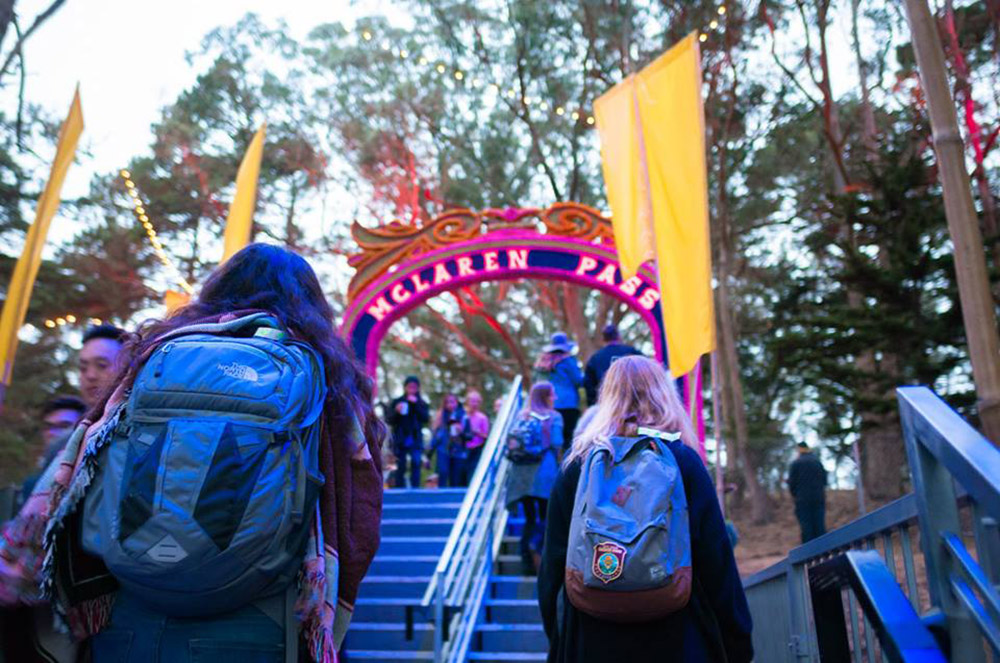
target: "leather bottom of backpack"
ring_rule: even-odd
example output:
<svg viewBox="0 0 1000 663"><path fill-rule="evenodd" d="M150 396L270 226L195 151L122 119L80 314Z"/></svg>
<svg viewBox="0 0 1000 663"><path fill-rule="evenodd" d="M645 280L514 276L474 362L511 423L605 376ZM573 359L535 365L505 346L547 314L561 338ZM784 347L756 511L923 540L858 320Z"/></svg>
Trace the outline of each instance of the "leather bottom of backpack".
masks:
<svg viewBox="0 0 1000 663"><path fill-rule="evenodd" d="M614 591L585 586L582 571L570 568L566 568L565 583L567 598L574 607L594 617L615 623L633 623L654 621L683 609L687 605L691 595L692 575L690 566L676 570L668 584L654 589L634 591Z"/></svg>

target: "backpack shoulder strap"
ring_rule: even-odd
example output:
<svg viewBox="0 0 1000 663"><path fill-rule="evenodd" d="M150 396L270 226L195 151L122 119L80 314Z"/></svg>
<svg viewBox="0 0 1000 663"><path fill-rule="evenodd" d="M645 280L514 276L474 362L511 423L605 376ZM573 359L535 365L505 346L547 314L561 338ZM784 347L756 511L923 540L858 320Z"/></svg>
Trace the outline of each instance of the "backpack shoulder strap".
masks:
<svg viewBox="0 0 1000 663"><path fill-rule="evenodd" d="M265 312L257 312L222 322L212 323L198 323L178 328L167 333L157 340L161 342L181 336L198 333L220 335L233 333L248 327L267 328L278 330L282 329L281 325L273 315Z"/></svg>

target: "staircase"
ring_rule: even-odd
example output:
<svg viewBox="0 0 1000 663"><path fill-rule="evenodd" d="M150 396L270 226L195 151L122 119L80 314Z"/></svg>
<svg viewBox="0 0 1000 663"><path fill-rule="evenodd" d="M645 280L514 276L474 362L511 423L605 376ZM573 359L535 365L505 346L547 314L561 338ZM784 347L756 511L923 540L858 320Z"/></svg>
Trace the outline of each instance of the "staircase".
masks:
<svg viewBox="0 0 1000 663"><path fill-rule="evenodd" d="M464 489L409 490L405 489L385 490L380 547L369 571L361 585L353 619L343 646L342 661L433 661L433 627L421 614L418 605L446 543L465 493ZM413 639L406 638L406 612L408 607L415 611Z"/></svg>
<svg viewBox="0 0 1000 663"><path fill-rule="evenodd" d="M467 660L494 663L521 661L546 661L548 649L548 641L544 632L538 607L536 578L522 575L522 565L519 549L519 534L523 519L512 519L507 524L508 535L503 539L478 622L476 626Z"/></svg>
<svg viewBox="0 0 1000 663"><path fill-rule="evenodd" d="M382 542L371 568L361 587L352 622L342 652L344 661L433 661L433 626L418 605L440 556L464 494L463 489L399 490L386 490L382 529ZM548 645L538 608L536 577L524 576L519 551L519 538L523 518L510 518L475 630L467 660L494 663L546 660ZM408 606L414 613L412 640L406 639L406 613Z"/></svg>
<svg viewBox="0 0 1000 663"><path fill-rule="evenodd" d="M522 404L521 378L517 375L508 390L468 489L386 490L380 544L371 569L361 585L356 610L341 653L343 661L445 661L455 663L470 661L540 661L546 658L547 645L537 606L536 578L521 575L518 537L524 518L509 518L503 506L508 463L504 456L506 436Z"/></svg>

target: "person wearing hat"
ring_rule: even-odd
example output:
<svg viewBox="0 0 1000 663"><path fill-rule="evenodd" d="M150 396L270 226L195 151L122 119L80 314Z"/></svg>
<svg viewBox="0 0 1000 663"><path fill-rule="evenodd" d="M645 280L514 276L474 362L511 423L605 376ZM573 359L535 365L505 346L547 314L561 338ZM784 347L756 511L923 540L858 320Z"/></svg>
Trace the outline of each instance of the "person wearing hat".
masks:
<svg viewBox="0 0 1000 663"><path fill-rule="evenodd" d="M563 449L568 450L571 446L575 427L580 415L580 402L579 389L583 383L583 372L579 362L575 355L578 349L577 345L563 332L557 332L551 335L550 343L543 348L543 353L535 365L535 381L543 380L552 383L556 394L555 408L562 417L564 423L563 434Z"/></svg>
<svg viewBox="0 0 1000 663"><path fill-rule="evenodd" d="M423 443L423 428L427 426L430 420L429 405L421 396L419 379L415 376L408 376L404 382L404 394L391 402L386 420L392 429L393 452L396 456L397 466L394 477L394 487L399 488L406 488L407 465L410 465L410 488L420 488L420 475L422 463Z"/></svg>
<svg viewBox="0 0 1000 663"><path fill-rule="evenodd" d="M623 356L643 354L635 348L621 342L618 326L609 323L602 331L602 335L605 345L591 356L587 362L583 386L587 397L588 406L596 405L600 384L605 374L610 367L613 361Z"/></svg>
<svg viewBox="0 0 1000 663"><path fill-rule="evenodd" d="M797 444L798 457L791 464L788 480L788 486L795 504L795 513L800 525L802 544L826 533L825 520L825 492L827 480L827 472L820 461L804 441Z"/></svg>

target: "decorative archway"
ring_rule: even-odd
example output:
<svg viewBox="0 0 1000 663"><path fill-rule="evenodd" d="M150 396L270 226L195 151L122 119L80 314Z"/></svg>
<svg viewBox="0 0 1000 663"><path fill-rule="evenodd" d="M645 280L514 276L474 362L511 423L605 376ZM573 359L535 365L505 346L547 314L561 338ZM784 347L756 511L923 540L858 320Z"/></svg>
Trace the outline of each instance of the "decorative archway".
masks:
<svg viewBox="0 0 1000 663"><path fill-rule="evenodd" d="M653 271L644 266L635 277L623 280L615 251L610 220L590 207L574 203L558 203L546 209L487 210L479 213L465 209L449 211L418 227L396 222L372 229L353 224L352 235L362 250L348 260L357 271L349 286L342 330L358 357L363 360L370 375L376 375L378 348L391 325L429 298L480 282L521 279L560 280L603 291L623 302L640 315L649 326L657 358L664 361L665 340L660 315L660 296Z"/></svg>

